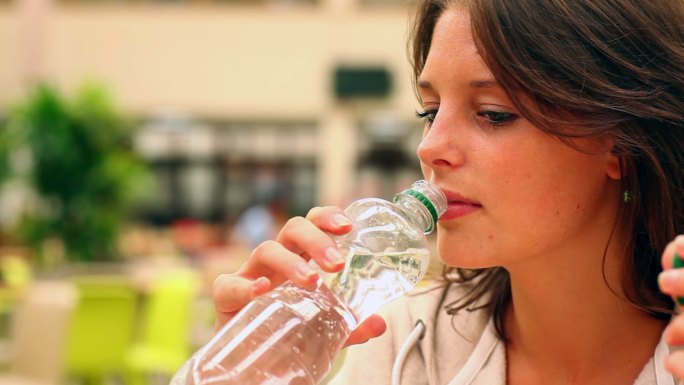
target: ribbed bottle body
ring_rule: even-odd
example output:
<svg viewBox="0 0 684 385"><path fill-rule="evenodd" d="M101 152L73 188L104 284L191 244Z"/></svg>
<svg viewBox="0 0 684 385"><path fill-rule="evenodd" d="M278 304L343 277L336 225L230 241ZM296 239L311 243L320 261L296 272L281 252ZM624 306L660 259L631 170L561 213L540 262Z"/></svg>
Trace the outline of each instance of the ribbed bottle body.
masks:
<svg viewBox="0 0 684 385"><path fill-rule="evenodd" d="M320 279L315 290L304 289L287 282L268 294L255 299L224 326L202 351L198 352L188 364L187 380L178 384L191 385L205 385L236 384L255 385L268 384L315 385L330 371L331 365L349 334L356 324L350 312L334 296Z"/></svg>

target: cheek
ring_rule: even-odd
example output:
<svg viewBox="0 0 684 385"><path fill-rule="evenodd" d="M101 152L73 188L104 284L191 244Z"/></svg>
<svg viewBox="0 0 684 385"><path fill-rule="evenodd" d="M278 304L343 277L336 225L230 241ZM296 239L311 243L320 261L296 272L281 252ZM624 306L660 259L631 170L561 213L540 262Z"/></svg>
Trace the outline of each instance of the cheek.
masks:
<svg viewBox="0 0 684 385"><path fill-rule="evenodd" d="M606 202L609 192L606 178L596 163L588 162L581 158L566 163L562 162L555 165L551 163L531 169L527 172L515 172L508 174L499 190L493 198L490 212L495 226L501 230L501 234L509 234L512 238L525 239L530 247L551 242L582 231L583 228L590 226Z"/></svg>
<svg viewBox="0 0 684 385"><path fill-rule="evenodd" d="M592 225L610 197L611 192L602 162L590 156L567 151L562 147L555 153L537 151L536 156L525 155L517 152L517 158L509 158L509 162L497 164L487 178L487 187L486 218L483 217L481 241L490 242L487 236L493 234L505 249L525 246L514 251L524 253L526 247L530 249L557 242L561 242L563 238L579 233L582 229Z"/></svg>
<svg viewBox="0 0 684 385"><path fill-rule="evenodd" d="M500 175L501 184L497 191L493 192L491 208L493 212L508 213L507 218L515 223L528 222L531 226L535 223L545 226L552 225L558 220L568 219L587 207L600 189L603 178L599 175L589 172L584 174L577 170L587 170L587 166L576 165L576 168L556 167L544 167L534 166L526 169L521 166L518 170Z"/></svg>
<svg viewBox="0 0 684 385"><path fill-rule="evenodd" d="M420 166L422 174L425 180L430 180L432 176L432 169L430 168L422 162L420 162Z"/></svg>
<svg viewBox="0 0 684 385"><path fill-rule="evenodd" d="M553 210L552 214L559 210L568 209L574 210L578 204L594 195L604 187L607 181L604 159L598 156L587 155L569 147L556 139L542 137L532 141L526 145L508 146L498 153L506 156L490 156L486 165L490 172L480 174L487 175L488 193L492 194L494 204L502 203L514 206L520 205L529 210Z"/></svg>

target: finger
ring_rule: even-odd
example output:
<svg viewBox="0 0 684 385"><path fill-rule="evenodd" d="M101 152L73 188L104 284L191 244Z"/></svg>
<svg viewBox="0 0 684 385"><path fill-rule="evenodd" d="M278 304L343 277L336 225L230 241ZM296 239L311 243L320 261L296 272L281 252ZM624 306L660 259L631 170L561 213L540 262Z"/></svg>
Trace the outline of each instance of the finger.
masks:
<svg viewBox="0 0 684 385"><path fill-rule="evenodd" d="M307 215L306 218L322 230L337 235L342 235L348 233L352 228L352 221L347 216L342 209L332 206L325 207L316 207L310 210Z"/></svg>
<svg viewBox="0 0 684 385"><path fill-rule="evenodd" d="M234 274L221 274L213 283L212 290L217 316L217 327L225 323L238 311L257 296L266 292L271 288L271 283L266 277L261 277L256 280L250 280Z"/></svg>
<svg viewBox="0 0 684 385"><path fill-rule="evenodd" d="M665 361L665 368L670 372L677 378L684 378L684 351L676 351L670 354L669 354Z"/></svg>
<svg viewBox="0 0 684 385"><path fill-rule="evenodd" d="M658 282L661 292L674 296L684 296L684 269L677 268L675 269L665 270L659 274L658 278Z"/></svg>
<svg viewBox="0 0 684 385"><path fill-rule="evenodd" d="M345 344L347 346L364 343L371 339L382 335L387 329L386 323L382 317L378 315L372 315L359 325L350 335Z"/></svg>
<svg viewBox="0 0 684 385"><path fill-rule="evenodd" d="M684 316L676 316L670 323L663 333L663 336L668 345L675 346L680 346L684 345Z"/></svg>
<svg viewBox="0 0 684 385"><path fill-rule="evenodd" d="M675 253L679 255L679 257L684 258L684 235L679 235L667 245L662 255L661 262L663 269L667 270L673 268L674 263L674 259Z"/></svg>
<svg viewBox="0 0 684 385"><path fill-rule="evenodd" d="M289 280L298 285L304 287L310 287L318 280L318 273L299 255L294 253L280 243L275 241L265 241L256 248L246 263L238 270L238 274L244 278L255 279L264 276L270 279L273 286L277 286L286 280Z"/></svg>
<svg viewBox="0 0 684 385"><path fill-rule="evenodd" d="M289 250L315 260L321 268L327 271L334 272L339 271L344 265L345 260L344 255L333 239L312 222L301 217L296 217L289 220L278 235L276 240Z"/></svg>

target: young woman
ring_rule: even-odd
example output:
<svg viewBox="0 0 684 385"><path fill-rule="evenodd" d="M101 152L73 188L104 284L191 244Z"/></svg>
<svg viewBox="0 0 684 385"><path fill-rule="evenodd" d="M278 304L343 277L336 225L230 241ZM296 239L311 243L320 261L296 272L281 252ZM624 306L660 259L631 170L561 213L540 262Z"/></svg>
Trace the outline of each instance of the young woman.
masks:
<svg viewBox="0 0 684 385"><path fill-rule="evenodd" d="M684 321L676 317L667 332L663 333L676 308L670 296L684 295L684 277L671 268L675 250L684 255L684 237L667 246L668 242L684 231L684 1L675 0L426 0L418 11L412 41L413 62L425 131L418 152L425 177L438 185L448 196L449 207L438 223L439 256L447 267L444 280L415 292L364 323L348 340L352 345L383 334L378 339L349 349L336 383L390 384L675 384L671 372L684 376L684 353L670 354L669 344L684 343ZM340 270L343 257L328 234L345 234L351 227L340 208L313 208L306 218L290 219L276 239L260 245L237 273L220 277L215 284L215 300L220 324L251 299L288 279L305 286L316 279L316 273L308 268L304 259L313 258L327 271ZM415 346L403 344L415 341L416 329L425 335ZM661 259L665 269L658 287Z"/></svg>

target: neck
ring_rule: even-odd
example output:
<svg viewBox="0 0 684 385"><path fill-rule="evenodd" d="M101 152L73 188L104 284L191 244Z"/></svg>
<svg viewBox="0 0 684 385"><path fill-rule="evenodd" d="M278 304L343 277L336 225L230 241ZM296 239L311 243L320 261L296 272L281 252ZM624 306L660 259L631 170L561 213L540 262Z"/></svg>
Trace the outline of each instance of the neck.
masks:
<svg viewBox="0 0 684 385"><path fill-rule="evenodd" d="M547 377L554 383L589 383L588 378L598 378L596 373L607 373L611 368L633 381L654 352L665 324L633 306L625 299L620 283L619 249L609 247L605 252L605 265L602 256L604 252L603 247L588 247L580 253L574 250L554 255L552 267L544 258L531 259L516 266L507 266L511 277L512 302L507 314L506 325L510 340L507 350L511 364L525 363L539 372L537 380ZM614 238L612 245L625 244ZM627 338L635 335L634 330L639 330L637 338Z"/></svg>

